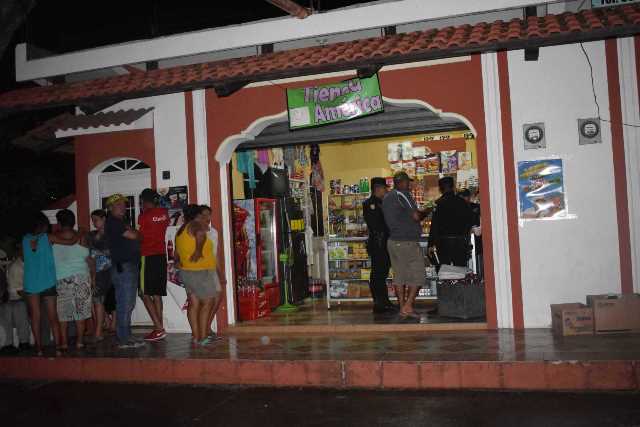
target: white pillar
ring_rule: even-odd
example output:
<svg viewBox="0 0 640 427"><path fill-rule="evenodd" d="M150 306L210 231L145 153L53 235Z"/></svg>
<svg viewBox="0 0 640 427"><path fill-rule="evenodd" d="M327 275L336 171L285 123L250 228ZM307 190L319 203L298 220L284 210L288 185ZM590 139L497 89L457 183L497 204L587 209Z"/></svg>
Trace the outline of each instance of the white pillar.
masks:
<svg viewBox="0 0 640 427"><path fill-rule="evenodd" d="M225 278L227 284L226 289L226 300L228 320L229 325L235 324L235 311L234 296L235 288L233 280L233 267L232 263L233 257L233 249L231 237L232 229L229 206L232 202L229 193L228 170L229 164L220 161L220 168L221 203L222 221L222 229L224 258Z"/></svg>
<svg viewBox="0 0 640 427"><path fill-rule="evenodd" d="M624 125L623 130L629 216L633 286L634 292L640 292L640 162L640 128ZM635 46L633 37L617 38L619 78L622 116L623 123L627 124L640 125L640 108L639 104Z"/></svg>
<svg viewBox="0 0 640 427"><path fill-rule="evenodd" d="M502 328L513 328L513 316L510 267L508 233L505 185L502 131L499 78L497 56L496 52L481 54L484 108L485 114L486 138L491 220L492 224L493 262L497 313L497 327Z"/></svg>
<svg viewBox="0 0 640 427"><path fill-rule="evenodd" d="M207 117L206 112L205 89L192 91L194 132L195 150L195 169L196 167L197 198L198 204L210 204L209 171L209 165L207 139Z"/></svg>

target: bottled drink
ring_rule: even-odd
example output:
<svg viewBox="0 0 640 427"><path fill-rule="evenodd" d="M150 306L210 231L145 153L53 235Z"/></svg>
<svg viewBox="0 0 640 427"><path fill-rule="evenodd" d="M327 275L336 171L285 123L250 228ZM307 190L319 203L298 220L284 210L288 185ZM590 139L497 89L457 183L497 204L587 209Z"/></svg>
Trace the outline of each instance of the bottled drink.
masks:
<svg viewBox="0 0 640 427"><path fill-rule="evenodd" d="M174 250L173 241L171 240L170 239L167 243L167 254L168 260L173 261L174 259Z"/></svg>

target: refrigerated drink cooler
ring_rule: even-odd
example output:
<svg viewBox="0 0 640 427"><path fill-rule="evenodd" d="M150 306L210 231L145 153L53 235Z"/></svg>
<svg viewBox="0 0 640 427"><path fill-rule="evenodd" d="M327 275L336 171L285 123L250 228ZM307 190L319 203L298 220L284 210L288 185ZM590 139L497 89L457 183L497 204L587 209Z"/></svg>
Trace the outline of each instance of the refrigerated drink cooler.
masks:
<svg viewBox="0 0 640 427"><path fill-rule="evenodd" d="M279 252L278 239L279 234L277 216L276 199L256 198L252 199L234 200L233 212L234 232L234 255L238 287L261 285L269 308L274 308L280 305L280 282L278 266L278 256ZM238 288L237 292L239 302L246 291Z"/></svg>

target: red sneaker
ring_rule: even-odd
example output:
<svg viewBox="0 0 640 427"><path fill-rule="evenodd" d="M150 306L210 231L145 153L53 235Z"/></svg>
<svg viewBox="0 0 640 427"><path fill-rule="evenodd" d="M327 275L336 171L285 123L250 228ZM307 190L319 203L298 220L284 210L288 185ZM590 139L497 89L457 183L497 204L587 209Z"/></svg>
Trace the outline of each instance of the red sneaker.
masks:
<svg viewBox="0 0 640 427"><path fill-rule="evenodd" d="M167 334L164 330L154 330L146 336L144 338L145 341L153 342L162 340L162 339L166 338Z"/></svg>

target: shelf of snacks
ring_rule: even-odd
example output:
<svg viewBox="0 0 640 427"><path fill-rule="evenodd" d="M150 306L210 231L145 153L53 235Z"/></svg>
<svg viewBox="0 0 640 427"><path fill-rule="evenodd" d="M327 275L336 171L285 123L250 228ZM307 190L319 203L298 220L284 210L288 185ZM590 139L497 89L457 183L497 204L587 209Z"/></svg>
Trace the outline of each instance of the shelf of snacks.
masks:
<svg viewBox="0 0 640 427"><path fill-rule="evenodd" d="M451 176L455 180L457 192L468 188L473 194L478 192L479 183L476 162L474 158L475 146L475 140L472 133L468 132L456 136L451 134L429 135L420 140L407 141L388 144L388 161L392 173L403 171L414 179L411 192L419 207L428 209L435 207L435 202L440 196L438 188L438 179L443 176ZM423 224L423 233L428 235L430 222L429 216Z"/></svg>
<svg viewBox="0 0 640 427"><path fill-rule="evenodd" d="M367 229L363 214L362 205L365 200L369 197L368 186L368 180L365 184L364 177L359 184L341 186L343 184L332 181L328 198L328 228L330 236L349 237L362 237L367 235Z"/></svg>
<svg viewBox="0 0 640 427"><path fill-rule="evenodd" d="M358 302L371 301L371 294L369 286L371 271L371 265L366 248L366 237L357 237L343 238L333 237L325 240L326 244L327 262L326 268L329 287L327 294L327 307L330 308L332 304L347 302ZM435 286L431 283L431 279L426 275L425 287L420 290L418 300L435 300ZM395 298L395 294L391 285L393 277L392 270L388 279L389 294L390 298Z"/></svg>

